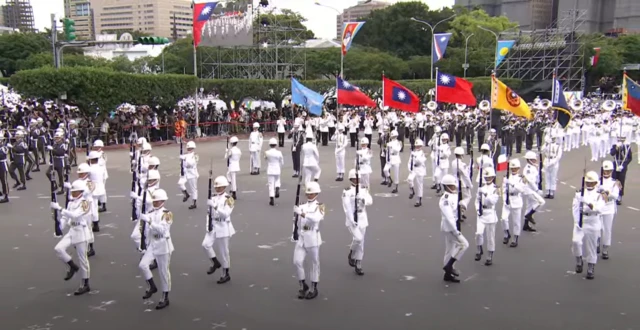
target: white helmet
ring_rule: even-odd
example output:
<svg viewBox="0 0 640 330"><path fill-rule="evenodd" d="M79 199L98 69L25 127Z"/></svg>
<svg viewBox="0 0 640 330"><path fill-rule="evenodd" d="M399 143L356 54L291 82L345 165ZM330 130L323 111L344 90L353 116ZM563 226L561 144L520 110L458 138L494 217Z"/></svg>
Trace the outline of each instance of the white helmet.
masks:
<svg viewBox="0 0 640 330"><path fill-rule="evenodd" d="M145 143L147 143L147 141L145 137L141 137L137 139L137 144L142 145Z"/></svg>
<svg viewBox="0 0 640 330"><path fill-rule="evenodd" d="M461 147L456 147L454 150L454 154L457 155L463 156L465 153L463 148Z"/></svg>
<svg viewBox="0 0 640 330"><path fill-rule="evenodd" d="M95 140L93 144L93 147L104 147L104 145L103 141L98 139L99 140Z"/></svg>
<svg viewBox="0 0 640 330"><path fill-rule="evenodd" d="M260 124L256 122L253 124L253 128L259 128L260 126Z"/></svg>
<svg viewBox="0 0 640 330"><path fill-rule="evenodd" d="M362 176L358 173L358 175L356 178L356 173L357 175L356 169L351 169L349 172L348 176L349 180L359 178Z"/></svg>
<svg viewBox="0 0 640 330"><path fill-rule="evenodd" d="M152 149L151 145L150 144L145 142L146 143L143 143L142 147L142 151L151 151Z"/></svg>
<svg viewBox="0 0 640 330"><path fill-rule="evenodd" d="M222 187L226 187L230 184L225 176L219 176L215 178L214 183L214 188Z"/></svg>
<svg viewBox="0 0 640 330"><path fill-rule="evenodd" d="M602 163L602 167L603 171L610 171L614 170L613 164L612 162L607 160Z"/></svg>
<svg viewBox="0 0 640 330"><path fill-rule="evenodd" d="M414 146L419 147L425 146L424 145L424 144L422 140L421 139L417 139L414 144Z"/></svg>
<svg viewBox="0 0 640 330"><path fill-rule="evenodd" d="M586 173L585 178L585 182L594 183L599 181L599 175L594 171L590 171Z"/></svg>
<svg viewBox="0 0 640 330"><path fill-rule="evenodd" d="M196 145L194 141L191 141L187 142L187 146L186 144L187 149L195 149L196 147Z"/></svg>
<svg viewBox="0 0 640 330"><path fill-rule="evenodd" d="M321 190L319 184L316 182L312 181L307 183L306 182L305 193L306 194L317 194L321 192Z"/></svg>
<svg viewBox="0 0 640 330"><path fill-rule="evenodd" d="M272 146L274 146L278 144L278 143L277 139L273 138L272 137L269 141L269 145Z"/></svg>
<svg viewBox="0 0 640 330"><path fill-rule="evenodd" d="M16 130L15 136L18 137L22 137L24 136L24 132L20 130L18 130L17 132Z"/></svg>
<svg viewBox="0 0 640 330"><path fill-rule="evenodd" d="M69 120L68 124L71 125L75 125L76 123L76 121L74 119L70 119L72 120Z"/></svg>
<svg viewBox="0 0 640 330"><path fill-rule="evenodd" d="M491 167L485 167L483 170L483 176L484 178L489 177L495 177L496 175L495 170Z"/></svg>
<svg viewBox="0 0 640 330"><path fill-rule="evenodd" d="M54 138L62 138L64 137L64 133L62 132L57 131L54 135Z"/></svg>
<svg viewBox="0 0 640 330"><path fill-rule="evenodd" d="M155 170L149 170L148 173L148 181L155 180L160 180L161 177L159 171Z"/></svg>
<svg viewBox="0 0 640 330"><path fill-rule="evenodd" d="M30 122L30 124L35 124L38 122L34 119L31 119Z"/></svg>
<svg viewBox="0 0 640 330"><path fill-rule="evenodd" d="M16 130L24 131L25 130L24 126L20 125L16 127Z"/></svg>
<svg viewBox="0 0 640 330"><path fill-rule="evenodd" d="M397 130L393 130L390 134L390 137L398 137L398 133Z"/></svg>
<svg viewBox="0 0 640 330"><path fill-rule="evenodd" d="M160 161L158 157L154 156L153 156L149 158L148 163L149 166L158 166L160 165Z"/></svg>
<svg viewBox="0 0 640 330"><path fill-rule="evenodd" d="M37 120L38 123L43 123L44 121L45 120L41 117L37 118Z"/></svg>
<svg viewBox="0 0 640 330"><path fill-rule="evenodd" d="M156 189L152 194L152 198L153 202L160 201L164 201L168 200L168 196L165 190L161 189Z"/></svg>
<svg viewBox="0 0 640 330"><path fill-rule="evenodd" d="M236 136L232 136L229 141L231 143L236 143L238 142L238 138Z"/></svg>
<svg viewBox="0 0 640 330"><path fill-rule="evenodd" d="M435 134L436 133L440 133L442 130L440 126L436 126L434 129Z"/></svg>
<svg viewBox="0 0 640 330"><path fill-rule="evenodd" d="M441 135L441 139L443 140L447 139L445 140L449 140L449 135L447 133L444 133Z"/></svg>
<svg viewBox="0 0 640 330"><path fill-rule="evenodd" d="M86 157L91 160L100 158L100 152L96 151L90 151L88 156Z"/></svg>
<svg viewBox="0 0 640 330"><path fill-rule="evenodd" d="M58 127L60 128L64 128L65 126L65 124L63 123L59 123Z"/></svg>
<svg viewBox="0 0 640 330"><path fill-rule="evenodd" d="M455 177L453 175L447 174L442 179L441 184L444 185L457 185L457 181Z"/></svg>
<svg viewBox="0 0 640 330"><path fill-rule="evenodd" d="M367 146L369 143L369 142L368 138L364 137L362 139L361 137L360 144L362 145L366 144Z"/></svg>
<svg viewBox="0 0 640 330"><path fill-rule="evenodd" d="M91 171L90 166L86 163L82 163L78 165L77 172L79 174L83 174L88 173Z"/></svg>
<svg viewBox="0 0 640 330"><path fill-rule="evenodd" d="M70 191L84 191L88 188L87 187L85 180L77 179L79 180L76 180L72 183Z"/></svg>
<svg viewBox="0 0 640 330"><path fill-rule="evenodd" d="M521 164L519 160L517 159L511 159L509 163L509 168L520 168L521 166Z"/></svg>
<svg viewBox="0 0 640 330"><path fill-rule="evenodd" d="M524 158L528 160L533 160L537 159L536 154L535 152L531 151L527 151Z"/></svg>

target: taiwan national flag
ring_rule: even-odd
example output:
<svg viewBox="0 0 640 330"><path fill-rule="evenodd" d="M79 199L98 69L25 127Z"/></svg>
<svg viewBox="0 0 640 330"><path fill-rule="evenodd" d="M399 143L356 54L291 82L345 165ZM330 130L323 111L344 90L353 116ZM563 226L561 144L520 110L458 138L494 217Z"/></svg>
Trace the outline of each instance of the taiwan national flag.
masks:
<svg viewBox="0 0 640 330"><path fill-rule="evenodd" d="M419 112L420 102L420 98L410 90L398 83L383 76L383 105L388 107L410 112Z"/></svg>
<svg viewBox="0 0 640 330"><path fill-rule="evenodd" d="M640 85L624 74L623 83L623 109L633 112L636 116L640 116Z"/></svg>
<svg viewBox="0 0 640 330"><path fill-rule="evenodd" d="M353 85L339 77L337 79L337 100L338 104L344 105L357 106L364 106L373 108L377 106L376 102L374 101L361 91L360 91L358 87Z"/></svg>
<svg viewBox="0 0 640 330"><path fill-rule="evenodd" d="M201 40L202 32L203 27L212 15L218 3L219 2L206 2L202 3L193 3L193 35L194 47L198 46Z"/></svg>
<svg viewBox="0 0 640 330"><path fill-rule="evenodd" d="M472 90L473 84L467 80L444 73L438 71L436 79L437 78L436 102L441 102L463 104L472 107L476 105L477 101Z"/></svg>

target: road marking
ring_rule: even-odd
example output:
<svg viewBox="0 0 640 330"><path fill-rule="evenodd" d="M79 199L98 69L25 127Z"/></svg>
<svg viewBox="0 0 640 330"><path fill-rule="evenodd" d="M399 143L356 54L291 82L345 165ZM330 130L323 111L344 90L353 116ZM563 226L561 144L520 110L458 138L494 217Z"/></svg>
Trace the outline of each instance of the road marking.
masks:
<svg viewBox="0 0 640 330"><path fill-rule="evenodd" d="M20 196L9 196L9 199L20 199ZM48 196L47 198L49 198Z"/></svg>
<svg viewBox="0 0 640 330"><path fill-rule="evenodd" d="M575 186L571 185L569 186L573 189L577 189Z"/></svg>
<svg viewBox="0 0 640 330"><path fill-rule="evenodd" d="M251 193L256 193L256 191L241 191L240 193L248 194Z"/></svg>
<svg viewBox="0 0 640 330"><path fill-rule="evenodd" d="M559 182L563 185L566 185L566 182Z"/></svg>
<svg viewBox="0 0 640 330"><path fill-rule="evenodd" d="M635 211L640 211L640 209L628 206L627 208Z"/></svg>
<svg viewBox="0 0 640 330"><path fill-rule="evenodd" d="M52 197L48 196L38 196L39 199L49 199Z"/></svg>
<svg viewBox="0 0 640 330"><path fill-rule="evenodd" d="M125 196L123 195L109 195L108 198L125 198Z"/></svg>

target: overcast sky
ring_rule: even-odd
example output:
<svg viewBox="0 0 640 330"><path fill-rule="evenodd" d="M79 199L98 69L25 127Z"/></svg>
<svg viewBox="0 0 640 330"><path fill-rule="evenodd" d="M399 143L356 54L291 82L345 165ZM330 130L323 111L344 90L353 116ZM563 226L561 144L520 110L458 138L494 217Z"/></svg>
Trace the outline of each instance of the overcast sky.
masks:
<svg viewBox="0 0 640 330"><path fill-rule="evenodd" d="M270 5L279 8L285 8L293 10L300 13L307 18L306 26L315 33L318 38L326 38L331 39L335 37L336 16L337 14L335 10L328 8L314 5L315 0L270 0ZM50 27L50 14L55 13L58 18L64 17L63 0L30 0L34 11L36 27L41 30L46 27ZM325 5L341 11L346 8L357 4L358 0L321 0L320 2ZM447 6L452 6L455 0L420 0L435 9ZM412 0L381 0L389 2L410 1ZM5 1L0 0L0 3Z"/></svg>

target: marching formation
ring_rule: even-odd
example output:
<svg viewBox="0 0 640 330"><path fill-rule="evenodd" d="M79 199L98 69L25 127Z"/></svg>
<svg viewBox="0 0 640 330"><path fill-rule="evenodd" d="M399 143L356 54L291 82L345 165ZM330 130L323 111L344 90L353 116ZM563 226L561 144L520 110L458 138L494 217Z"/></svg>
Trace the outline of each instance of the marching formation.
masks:
<svg viewBox="0 0 640 330"><path fill-rule="evenodd" d="M447 112L427 108L419 113L385 111L361 114L356 110L310 118L303 111L292 121L289 133L294 177L298 181L293 214L293 261L299 286L298 299L314 299L319 295L321 227L327 208L319 199L322 190L318 182L322 173L319 149L334 141L336 181L343 181L346 173L349 184L341 194L346 227L352 238L348 254L348 264L358 276L363 276L364 243L370 220L367 210L374 202L371 192L374 183L373 130L378 130L380 184L394 194L401 194L400 172L406 140L410 149L408 160L407 195L417 209L422 207L425 179L431 177L431 188L439 198L441 217L440 229L445 240L444 281L458 283L461 271L455 267L471 244L461 231L461 223L475 218L475 260L490 266L496 262L496 231L502 228L502 243L514 249L526 242L522 232L535 232L539 221L535 217L537 210L556 195L557 177L563 154L581 146L591 146L592 161L601 162L601 172L585 171L581 188L574 196L572 206L574 222L572 252L576 260L576 273L583 272L585 258L587 263L587 279L593 279L598 258L609 259L616 208L622 203L627 168L632 160L631 141L638 143L638 120L620 111L598 110L594 103L563 128L542 108L531 121L506 116L494 121L487 113L489 109L458 109ZM51 137L34 120L29 130L19 126L11 137L3 131L0 155L3 202L9 202L6 172L15 182L14 189L25 190L32 171L38 171L47 150L49 159L47 174L50 184L55 234L60 238L54 249L57 257L69 267L64 279L69 281L79 272L81 284L74 294L81 295L90 291L90 258L97 253L94 233L100 232L100 215L107 210L107 157L101 140L94 141L87 150L86 163L77 162L75 122L59 127ZM152 154L152 147L145 139L132 136L130 145L132 241L139 256L139 269L148 287L142 299L149 299L161 289L162 298L155 309L163 309L170 305L171 277L170 262L174 247L171 236L174 214L165 207L168 197L167 191L161 188L160 159ZM214 177L212 158L208 175L209 184L202 246L208 259L207 274L219 273L218 285L231 281L230 240L235 234L232 217L237 198L242 156L237 137L228 137L225 155L227 173ZM256 122L249 137L249 173L260 176L263 157L267 165L268 204L273 207L280 196L281 178L285 158L278 148L283 146L285 121L278 125L278 138L268 139L268 149L263 152L263 136ZM198 209L199 158L195 141L187 141L185 151L180 139L180 176L178 187L189 210ZM352 164L346 158L347 148L355 148L355 160ZM77 165L77 179L71 180L71 168ZM66 250L73 246L77 262ZM522 159L515 155L521 153L523 140L526 146ZM154 269L160 280L159 288L154 281ZM474 157L474 140L480 154ZM65 194L63 206L57 199ZM299 200L302 192L307 201Z"/></svg>

